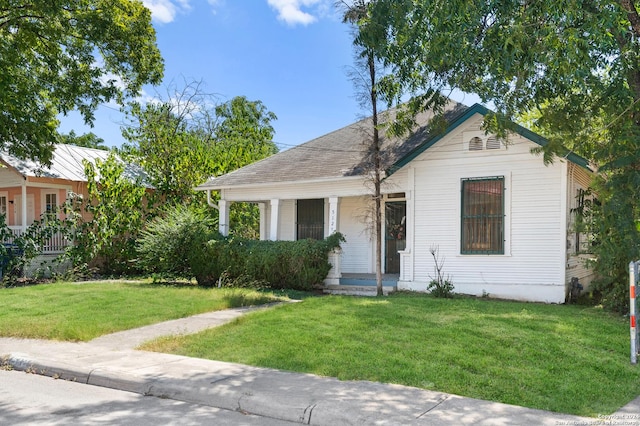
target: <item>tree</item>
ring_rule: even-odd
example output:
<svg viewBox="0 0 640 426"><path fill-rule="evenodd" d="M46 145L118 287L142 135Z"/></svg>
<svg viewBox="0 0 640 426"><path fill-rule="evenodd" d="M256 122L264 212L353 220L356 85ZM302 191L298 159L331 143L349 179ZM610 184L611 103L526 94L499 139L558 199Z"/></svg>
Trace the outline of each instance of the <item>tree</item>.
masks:
<svg viewBox="0 0 640 426"><path fill-rule="evenodd" d="M217 106L215 96L205 93L201 82L192 82L180 90L170 88L168 99L146 104L133 103L128 111L131 125L122 130L127 143L123 145L122 153L128 159L142 166L163 202L170 205L187 204L205 205L206 201L204 192L194 191L195 187L212 177L227 173L278 152L273 140L274 130L271 123L277 117L259 101L252 101L240 96ZM259 225L259 213L256 206L239 203L233 203L230 218L235 222L234 230L246 236L255 236Z"/></svg>
<svg viewBox="0 0 640 426"><path fill-rule="evenodd" d="M214 161L214 139L215 117L211 106L215 100L213 96L203 92L201 83L195 82L187 85L181 90L168 88L168 99L163 99L158 95L158 101L145 104L137 102L131 103L126 113L131 123L122 129L123 136L127 141L122 147L122 154L129 160L141 165L149 177L150 183L166 203L175 205L191 201L196 195L194 188L216 174L217 166Z"/></svg>
<svg viewBox="0 0 640 426"><path fill-rule="evenodd" d="M96 135L92 132L83 135L77 136L74 130L72 130L67 134L60 134L59 139L61 143L74 145L82 147L104 150L109 150L109 148L104 144L104 140Z"/></svg>
<svg viewBox="0 0 640 426"><path fill-rule="evenodd" d="M384 204L382 200L382 184L384 177L384 164L383 137L380 132L380 128L384 126L385 114L379 112L379 104L380 100L378 90L384 67L376 56L374 45L369 39L374 32L368 30L369 13L367 0L355 0L349 3L342 0L336 4L344 10L343 23L348 23L353 26L353 43L355 55L355 66L350 75L356 89L358 99L361 107L370 113L370 120L366 120L368 128L362 129L363 141L363 155L364 173L371 188L371 198L372 204L370 210L366 212L365 220L371 224L373 237L375 241L376 281L376 292L378 296L383 296L382 279L382 243L384 236L382 232L382 209Z"/></svg>
<svg viewBox="0 0 640 426"><path fill-rule="evenodd" d="M229 172L279 152L273 140L275 131L271 123L277 119L276 115L267 109L261 101L251 101L243 96L238 96L215 108L218 125L215 132L216 140L215 162L218 166L216 175ZM259 238L259 210L257 205L249 203L235 203L231 205L230 218L234 224L233 233L239 236L249 238Z"/></svg>
<svg viewBox="0 0 640 426"><path fill-rule="evenodd" d="M261 101L249 101L245 96L238 96L215 108L215 113L219 123L215 130L215 135L217 142L217 160L219 168L226 173L276 153L278 149L273 142L273 137L275 132L271 122L277 119L276 115L265 107Z"/></svg>
<svg viewBox="0 0 640 426"><path fill-rule="evenodd" d="M226 173L272 154L277 150L272 140L274 130L270 123L277 118L259 101L249 101L243 97L236 97L226 103L215 106L215 97L204 92L202 82L193 82L180 89L169 89L170 95L168 99L146 104L133 103L127 112L132 125L123 128L123 135L127 141L121 150L127 158L141 165L150 178L150 182L168 204L179 204L191 202L204 194L194 191L195 187L211 177Z"/></svg>
<svg viewBox="0 0 640 426"><path fill-rule="evenodd" d="M0 138L3 148L20 157L28 157L45 162L50 161L58 125L57 115L77 109L88 124L93 122L93 112L99 104L112 100L123 102L125 97L136 95L144 84L161 82L163 71L163 64L152 25L150 12L141 2L133 0L72 0L27 2L11 0L0 5L0 88Z"/></svg>
<svg viewBox="0 0 640 426"><path fill-rule="evenodd" d="M134 262L136 253L135 240L144 227L148 214L146 195L147 191L140 179L134 180L126 171L126 165L112 153L103 161L97 159L94 165L84 159L85 172L88 188L88 199L70 200L67 209L69 215L75 211L76 229L75 244L69 254L76 265L94 262L98 264L103 273L121 275L138 271L138 265ZM89 213L90 217L86 219L83 212Z"/></svg>
<svg viewBox="0 0 640 426"><path fill-rule="evenodd" d="M383 204L381 188L384 175L382 145L382 138L379 131L378 94L377 89L379 64L374 50L366 38L368 34L366 30L359 32L354 30L354 44L356 68L351 76L359 96L361 106L369 110L371 114L370 128L363 131L364 140L363 145L363 164L367 165L366 175L370 180L372 187L372 205L371 219L375 244L376 280L376 289L378 297L383 295L382 274L382 241L383 237L382 228L382 208ZM367 0L355 0L351 4L341 3L344 9L343 22L366 27L367 9Z"/></svg>
<svg viewBox="0 0 640 426"><path fill-rule="evenodd" d="M370 3L368 17L359 28L368 34L369 45L393 70L379 86L387 99L397 101L406 93L419 95L409 105L416 111L439 96L434 94L453 88L478 94L484 102L493 102L498 113L489 116L485 123L488 128L507 136L510 125L519 115L534 111L539 114L536 124L550 141L543 151L545 161L551 161L571 150L585 157L598 166L601 173L596 183L600 198L596 229L616 228L600 237L611 239L611 245L600 244L600 259L616 260L612 263L598 262L597 269L605 278L605 288L619 294L619 287L624 286L626 263L640 256L640 235L635 224L640 217L640 73L640 17L636 3L629 0L577 0L507 2L492 0L477 2L458 0L439 2L428 0L377 0Z"/></svg>

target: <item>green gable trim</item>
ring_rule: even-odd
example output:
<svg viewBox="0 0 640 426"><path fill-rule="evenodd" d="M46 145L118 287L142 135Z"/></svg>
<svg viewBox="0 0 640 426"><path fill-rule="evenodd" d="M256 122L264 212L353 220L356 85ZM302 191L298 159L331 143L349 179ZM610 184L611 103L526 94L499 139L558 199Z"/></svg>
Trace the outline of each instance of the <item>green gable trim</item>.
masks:
<svg viewBox="0 0 640 426"><path fill-rule="evenodd" d="M431 138L426 140L400 159L385 171L388 177L409 163L448 134L472 117L473 115L478 114L485 116L491 112L488 108L476 103L463 112L458 117L454 118L445 131ZM513 131L527 139L541 146L548 145L547 139L515 123L514 122ZM587 160L580 156L574 153L569 153L565 158L586 169L590 170Z"/></svg>

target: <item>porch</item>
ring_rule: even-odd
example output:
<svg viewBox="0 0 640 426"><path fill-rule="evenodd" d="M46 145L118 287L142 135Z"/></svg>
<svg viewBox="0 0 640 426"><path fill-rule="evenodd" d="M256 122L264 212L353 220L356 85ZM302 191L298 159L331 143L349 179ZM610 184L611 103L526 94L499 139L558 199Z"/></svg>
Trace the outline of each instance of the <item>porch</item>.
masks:
<svg viewBox="0 0 640 426"><path fill-rule="evenodd" d="M345 295L376 296L376 275L368 273L343 273L339 280L339 284L329 284L324 286L323 292L328 294ZM399 274L383 274L382 278L383 290L383 294L387 295L397 291L397 283L400 277Z"/></svg>
<svg viewBox="0 0 640 426"><path fill-rule="evenodd" d="M55 233L50 239L46 241L42 249L42 255L55 255L64 252L65 248L69 246L72 242L67 239L60 233ZM26 228L19 226L8 226L12 234L1 243L6 244L13 244L15 240L26 232Z"/></svg>

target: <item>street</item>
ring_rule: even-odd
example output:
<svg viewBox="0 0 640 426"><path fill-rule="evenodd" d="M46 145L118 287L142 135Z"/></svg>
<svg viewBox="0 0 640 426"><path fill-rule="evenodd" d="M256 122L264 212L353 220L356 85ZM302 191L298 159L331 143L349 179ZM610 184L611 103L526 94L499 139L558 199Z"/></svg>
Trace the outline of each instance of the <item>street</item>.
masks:
<svg viewBox="0 0 640 426"><path fill-rule="evenodd" d="M138 394L83 384L17 371L0 371L0 424L7 425L137 425L274 425L293 425L288 422L244 414L237 412L154 397L146 397Z"/></svg>

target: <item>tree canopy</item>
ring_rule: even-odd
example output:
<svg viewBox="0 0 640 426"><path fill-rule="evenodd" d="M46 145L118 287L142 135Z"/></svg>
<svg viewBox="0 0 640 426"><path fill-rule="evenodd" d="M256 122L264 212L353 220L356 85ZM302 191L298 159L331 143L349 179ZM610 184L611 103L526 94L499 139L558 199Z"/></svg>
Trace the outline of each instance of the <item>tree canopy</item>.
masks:
<svg viewBox="0 0 640 426"><path fill-rule="evenodd" d="M366 20L361 21L361 28L375 47L377 55L393 67L394 71L380 87L388 100L397 100L406 93L423 95L428 91L436 97L452 88L478 94L484 102L493 102L501 118L515 119L521 114L537 109L540 113L537 125L547 130L553 143L548 149L559 151L561 142L602 166L615 167L624 156L626 162L637 162L635 136L640 120L640 17L634 3L630 1L573 0L522 2L507 2L492 0L478 3L459 0L445 2L396 0L377 0L370 3L370 12ZM432 98L418 97L424 103Z"/></svg>
<svg viewBox="0 0 640 426"><path fill-rule="evenodd" d="M0 139L4 148L18 156L49 161L56 138L59 114L78 109L87 123L92 123L95 110L100 103L112 100L122 103L125 97L136 95L145 83L158 84L163 76L163 61L156 44L156 35L151 23L150 11L138 0L71 0L30 2L14 0L4 0L0 5L0 96Z"/></svg>
<svg viewBox="0 0 640 426"><path fill-rule="evenodd" d="M259 101L250 101L243 97L236 97L225 103L217 105L215 97L204 92L201 83L191 83L182 89L173 91L167 99L143 105L138 103L133 103L127 113L132 124L123 128L123 135L127 141L121 149L125 157L141 165L150 178L150 182L168 204L179 204L191 201L197 196L193 189L211 177L226 173L275 153L277 149L272 140L274 132L271 122L277 118Z"/></svg>
<svg viewBox="0 0 640 426"><path fill-rule="evenodd" d="M110 149L104 144L104 140L96 135L92 132L87 133L82 135L76 135L75 131L71 130L68 134L59 134L59 141L64 144L69 144L78 146L83 147L104 150Z"/></svg>
<svg viewBox="0 0 640 426"><path fill-rule="evenodd" d="M369 3L368 14L358 23L363 37L393 71L380 85L381 92L392 104L408 94L415 96L409 104L411 113L421 108L440 105L450 89L458 89L479 95L483 101L494 103L497 113L486 120L488 128L506 134L512 122L525 114L536 119L531 123L550 141L544 149L544 161L552 161L570 150L587 158L600 172L594 184L600 203L593 210L593 230L597 231L599 244L595 249L599 258L597 269L618 296L625 280L626 266L630 260L640 258L640 238L637 222L640 217L640 20L637 2L629 0L549 0L507 2L499 0L472 2L464 0L437 1L429 0L374 0Z"/></svg>

